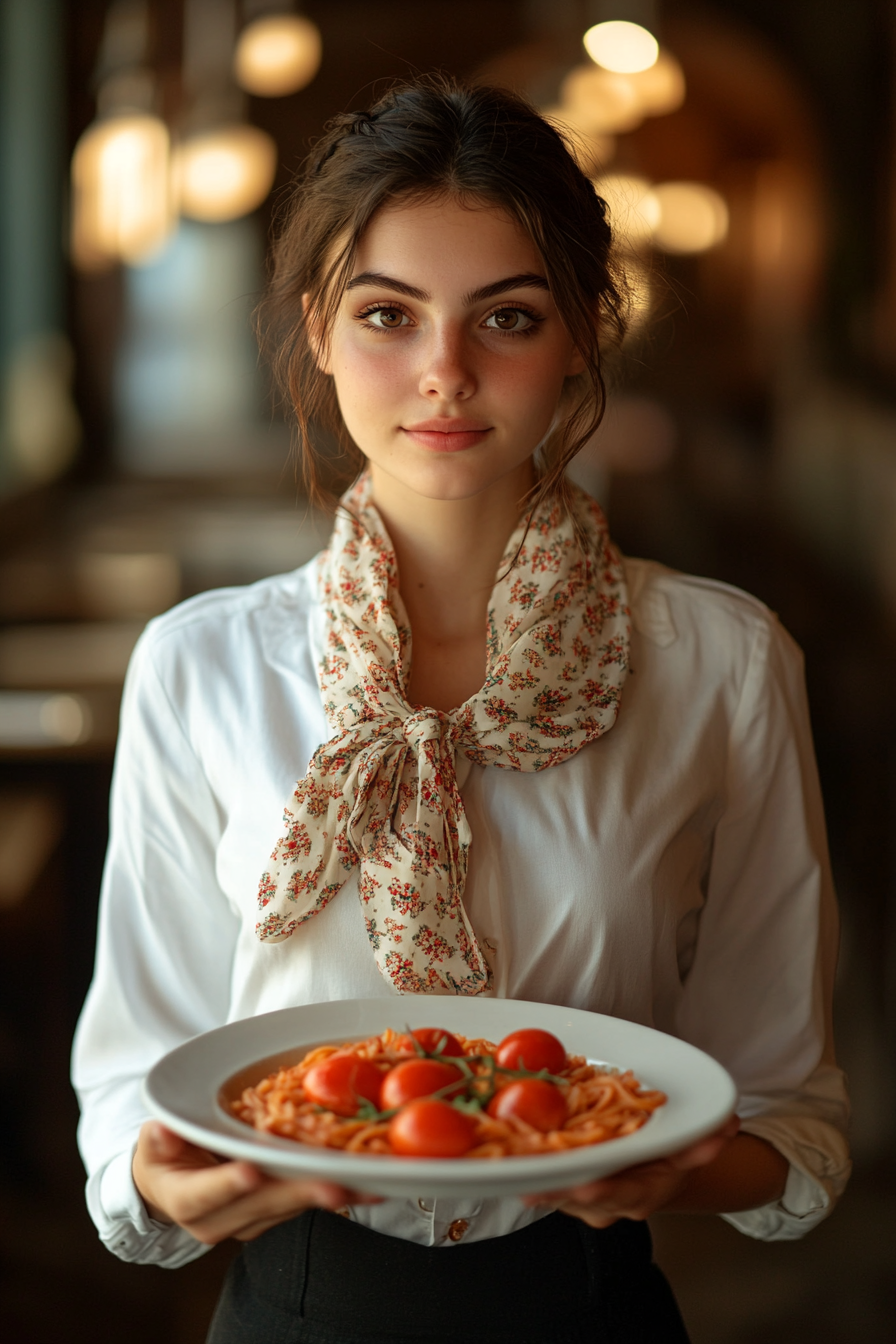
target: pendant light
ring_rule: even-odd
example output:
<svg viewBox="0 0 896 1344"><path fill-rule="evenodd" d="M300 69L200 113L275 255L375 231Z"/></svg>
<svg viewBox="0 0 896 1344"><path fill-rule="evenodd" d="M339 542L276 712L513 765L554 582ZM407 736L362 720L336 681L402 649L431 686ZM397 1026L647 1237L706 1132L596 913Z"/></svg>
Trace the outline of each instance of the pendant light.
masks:
<svg viewBox="0 0 896 1344"><path fill-rule="evenodd" d="M123 262L137 265L150 259L160 250L174 228L175 216L169 181L170 141L166 125L155 112L156 82L147 65L148 14L145 0L116 0L109 9L98 65L97 118L78 139L72 161L71 253L74 264L81 270L101 270Z"/></svg>
<svg viewBox="0 0 896 1344"><path fill-rule="evenodd" d="M597 65L618 74L632 74L646 70L656 63L659 52L659 44L653 34L646 28L636 23L620 20L612 20L596 24L588 29L583 38L583 43L588 54Z"/></svg>
<svg viewBox="0 0 896 1344"><path fill-rule="evenodd" d="M184 84L190 103L179 142L173 153L173 181L180 212L190 219L219 223L238 219L256 209L270 192L276 172L277 148L269 134L245 122L243 96L232 81L231 67L236 21L235 0L185 0Z"/></svg>
<svg viewBox="0 0 896 1344"><path fill-rule="evenodd" d="M321 62L322 44L319 29L311 20L284 7L264 4L263 10L250 20L239 36L234 55L234 74L237 82L247 93L264 97L279 97L294 93L308 85L316 75Z"/></svg>

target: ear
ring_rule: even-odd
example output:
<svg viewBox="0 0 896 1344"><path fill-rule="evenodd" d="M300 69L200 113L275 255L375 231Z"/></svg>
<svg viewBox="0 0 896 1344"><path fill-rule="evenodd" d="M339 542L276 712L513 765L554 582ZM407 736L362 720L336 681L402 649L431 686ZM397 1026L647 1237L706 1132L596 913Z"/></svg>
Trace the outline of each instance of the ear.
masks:
<svg viewBox="0 0 896 1344"><path fill-rule="evenodd" d="M332 373L329 358L328 342L325 341L324 336L319 324L319 318L312 317L312 308L310 295L306 292L302 297L302 305L305 318L309 342L319 370L325 374Z"/></svg>
<svg viewBox="0 0 896 1344"><path fill-rule="evenodd" d="M568 365L565 374L566 378L583 373L586 368L586 363L581 353L576 346L573 346Z"/></svg>
<svg viewBox="0 0 896 1344"><path fill-rule="evenodd" d="M576 345L573 343L568 366L564 376L569 377L584 373L588 367L586 359ZM599 336L600 324L600 319L598 314L595 310L592 315L595 336Z"/></svg>

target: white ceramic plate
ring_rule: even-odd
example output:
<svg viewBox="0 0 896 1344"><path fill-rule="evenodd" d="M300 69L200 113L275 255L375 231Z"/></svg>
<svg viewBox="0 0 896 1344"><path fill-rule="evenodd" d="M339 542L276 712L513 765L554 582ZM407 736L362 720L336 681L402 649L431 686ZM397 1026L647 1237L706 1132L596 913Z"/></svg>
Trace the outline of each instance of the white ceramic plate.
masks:
<svg viewBox="0 0 896 1344"><path fill-rule="evenodd" d="M676 1038L626 1021L574 1009L514 1000L406 995L401 997L342 1001L291 1008L239 1021L195 1038L169 1053L152 1070L144 1083L144 1098L151 1114L188 1140L226 1157L251 1160L270 1173L287 1177L310 1175L330 1179L353 1189L395 1197L479 1198L509 1196L563 1188L674 1152L718 1128L735 1108L737 1093L729 1074L709 1056ZM313 1147L254 1130L227 1113L227 1102L272 1071L299 1061L311 1046L367 1038L389 1027L401 1031L408 1027L434 1026L498 1042L513 1030L538 1026L555 1034L571 1054L585 1055L589 1062L633 1070L643 1087L665 1091L669 1099L636 1133L600 1144L555 1154L497 1159L418 1159L355 1154Z"/></svg>

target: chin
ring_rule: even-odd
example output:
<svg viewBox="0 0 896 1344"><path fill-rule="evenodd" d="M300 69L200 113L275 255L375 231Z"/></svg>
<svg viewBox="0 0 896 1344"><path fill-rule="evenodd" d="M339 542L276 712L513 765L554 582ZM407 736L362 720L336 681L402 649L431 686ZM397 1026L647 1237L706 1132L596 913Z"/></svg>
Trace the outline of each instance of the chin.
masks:
<svg viewBox="0 0 896 1344"><path fill-rule="evenodd" d="M500 491L511 489L522 497L529 488L531 459L512 463L503 471L493 462L486 464L471 457L464 461L465 454L457 453L430 462L404 466L398 471L393 464L372 464L375 484L379 481L385 491L398 486L400 490L434 502L458 502L471 499L496 489Z"/></svg>

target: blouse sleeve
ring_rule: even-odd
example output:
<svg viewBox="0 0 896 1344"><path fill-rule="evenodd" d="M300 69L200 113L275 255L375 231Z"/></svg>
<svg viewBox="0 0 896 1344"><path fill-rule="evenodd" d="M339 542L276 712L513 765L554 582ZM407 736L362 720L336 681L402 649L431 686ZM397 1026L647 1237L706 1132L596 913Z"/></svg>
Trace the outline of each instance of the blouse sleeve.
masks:
<svg viewBox="0 0 896 1344"><path fill-rule="evenodd" d="M799 1238L826 1215L846 1184L850 1170L846 1141L848 1109L843 1077L834 1061L831 1025L831 998L837 950L837 915L828 859L823 811L811 736L800 651L774 618L759 623L728 745L725 810L715 834L706 901L676 1023L676 1032L724 1063L739 1086L742 1130L764 1138L788 1159L790 1170L783 1198L770 1206L724 1216L747 1235L767 1240Z"/></svg>
<svg viewBox="0 0 896 1344"><path fill-rule="evenodd" d="M139 1092L148 1069L170 1048L227 1020L232 960L238 931L237 921L215 878L215 847L222 821L207 779L153 663L157 642L150 627L136 649L126 681L112 792L110 841L102 889L95 975L75 1037L72 1077L83 1108L78 1141L88 1173L87 1203L103 1242L120 1258L173 1267L200 1256L207 1248L179 1228L152 1222L132 1181L131 1164L139 1126L148 1117Z"/></svg>

